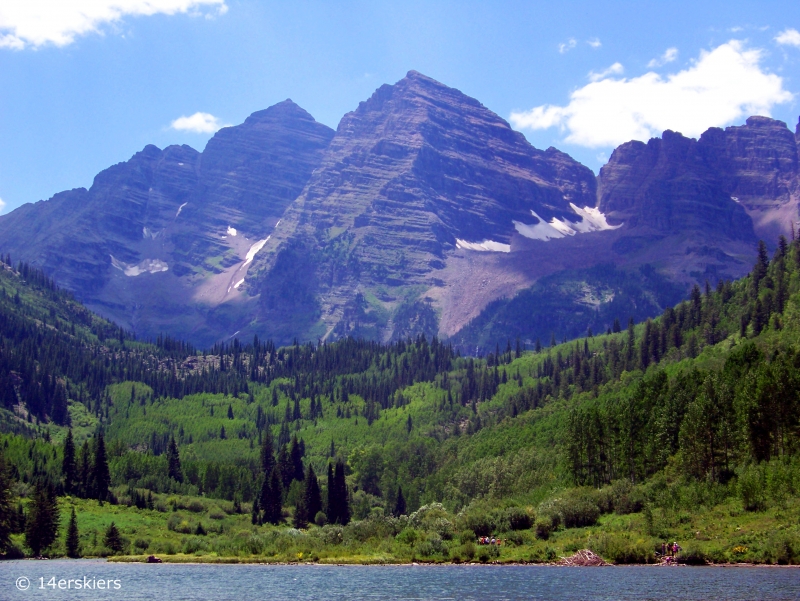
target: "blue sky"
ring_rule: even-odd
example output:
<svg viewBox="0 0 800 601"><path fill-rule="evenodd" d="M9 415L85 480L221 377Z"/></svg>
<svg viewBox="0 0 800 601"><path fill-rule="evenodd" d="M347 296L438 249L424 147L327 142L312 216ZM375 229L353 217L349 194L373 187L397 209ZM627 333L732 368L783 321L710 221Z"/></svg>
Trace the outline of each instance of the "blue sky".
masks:
<svg viewBox="0 0 800 601"><path fill-rule="evenodd" d="M665 2L413 2L275 2L240 0L4 0L0 5L0 194L5 212L71 187L89 187L96 172L126 159L146 145L188 144L201 151L212 133L192 131L240 123L250 114L289 97L331 128L383 83L394 83L412 68L476 98L518 128L538 149L554 145L597 171L616 144L632 137L646 138L668 128L695 136L711 125L741 124L750 112L768 113L795 128L800 114L800 3L787 1Z"/></svg>

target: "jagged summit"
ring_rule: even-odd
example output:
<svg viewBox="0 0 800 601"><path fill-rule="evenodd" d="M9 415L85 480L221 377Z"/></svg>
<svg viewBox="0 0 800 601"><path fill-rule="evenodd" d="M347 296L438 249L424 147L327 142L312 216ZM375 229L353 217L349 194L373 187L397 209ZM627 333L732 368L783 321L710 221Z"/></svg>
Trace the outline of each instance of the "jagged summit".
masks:
<svg viewBox="0 0 800 601"><path fill-rule="evenodd" d="M641 271L647 283L653 270L680 286L739 276L750 266L757 236L772 240L798 219L800 122L795 134L779 121L754 115L744 126L708 129L697 141L667 130L661 138L620 145L598 176L556 148L536 149L505 120L473 98L414 70L395 83L384 85L342 118L335 133L289 99L249 115L243 123L218 130L201 153L187 146L146 147L129 159L100 172L89 190L75 189L0 217L0 250L41 268L94 309L145 337L164 332L204 345L235 335L273 337L278 343L352 336L383 340L419 334L452 336L485 310L494 330L504 332L503 319L492 306L546 277L611 264L617 268ZM570 314L612 314L624 321L632 298L623 288L603 288L566 277L560 292L572 298ZM546 306L524 307L526 316ZM658 289L644 291L657 303Z"/></svg>
<svg viewBox="0 0 800 601"><path fill-rule="evenodd" d="M262 122L279 122L285 120L289 120L296 119L308 121L315 121L313 117L304 109L295 103L290 98L262 110L254 112L246 118L244 124L252 124Z"/></svg>

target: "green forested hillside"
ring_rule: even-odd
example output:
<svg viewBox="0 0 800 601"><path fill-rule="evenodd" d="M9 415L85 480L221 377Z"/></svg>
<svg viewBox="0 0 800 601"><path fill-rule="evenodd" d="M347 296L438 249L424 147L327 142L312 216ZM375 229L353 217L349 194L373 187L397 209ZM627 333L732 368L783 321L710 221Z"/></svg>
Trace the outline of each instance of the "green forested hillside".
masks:
<svg viewBox="0 0 800 601"><path fill-rule="evenodd" d="M85 553L110 552L97 533L105 515L127 516L123 553L148 552L297 559L297 555L368 561L502 559L541 561L586 545L614 561L648 561L666 538L681 540L693 560L799 561L800 469L797 455L800 432L800 250L783 238L771 260L764 245L750 277L693 291L690 299L643 323L616 324L609 333L527 350L511 340L482 359L458 356L447 343L422 337L388 345L353 340L277 348L269 342L235 340L202 353L167 338L143 344L89 313L33 270L7 266L0 273L0 313L3 446L10 482L8 529L21 531L39 497L62 495L61 508L78 504ZM508 542L502 549L474 549L474 537L495 533ZM303 529L296 535L285 529L291 523Z"/></svg>

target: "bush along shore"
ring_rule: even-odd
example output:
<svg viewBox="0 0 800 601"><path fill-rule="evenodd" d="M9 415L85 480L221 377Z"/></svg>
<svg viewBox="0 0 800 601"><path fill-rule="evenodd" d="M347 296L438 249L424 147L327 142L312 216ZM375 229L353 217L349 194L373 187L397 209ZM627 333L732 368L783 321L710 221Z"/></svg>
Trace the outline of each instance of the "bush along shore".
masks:
<svg viewBox="0 0 800 601"><path fill-rule="evenodd" d="M606 332L570 341L508 341L484 358L464 357L446 343L423 334L387 344L352 339L277 348L271 341L233 342L202 351L166 337L144 342L89 312L37 270L0 256L0 546L5 558L29 556L105 557L138 561L152 554L165 561L387 563L555 563L586 549L611 564L662 562L667 543L679 543L679 563L800 564L800 242L781 238L771 258L764 243L749 277L694 287L688 300L641 324L610 322Z"/></svg>

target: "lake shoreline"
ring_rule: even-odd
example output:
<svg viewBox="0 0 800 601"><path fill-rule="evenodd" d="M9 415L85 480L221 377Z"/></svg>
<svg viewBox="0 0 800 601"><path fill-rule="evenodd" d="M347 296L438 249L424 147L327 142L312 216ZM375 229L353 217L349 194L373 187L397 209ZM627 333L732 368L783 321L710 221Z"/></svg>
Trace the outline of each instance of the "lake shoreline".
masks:
<svg viewBox="0 0 800 601"><path fill-rule="evenodd" d="M377 560L350 560L339 558L334 560L306 561L273 561L263 558L213 557L206 558L175 556L158 556L162 563L188 565L253 565L276 566L375 566L379 567L398 566L455 567L459 566L470 567L481 567L485 566L496 567L526 567L535 566L564 568L569 567L637 567L692 568L714 567L727 568L762 568L799 569L800 565L759 564L755 563L709 563L698 565L682 563L671 564L661 563L646 563L608 564L601 566L570 566L555 562L522 562L518 561L466 562L440 562ZM146 563L147 556L116 556L107 558L85 558L90 559L104 560L110 563Z"/></svg>

